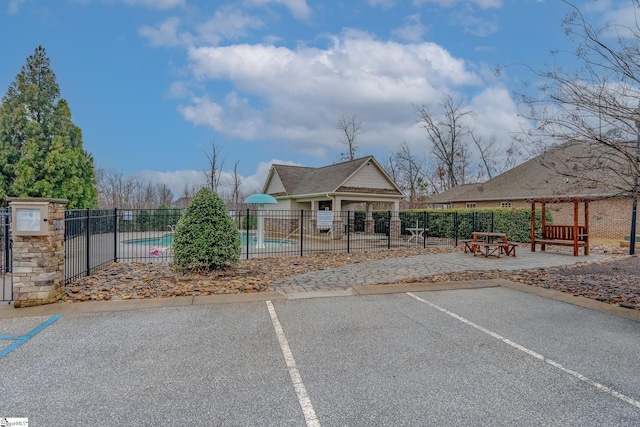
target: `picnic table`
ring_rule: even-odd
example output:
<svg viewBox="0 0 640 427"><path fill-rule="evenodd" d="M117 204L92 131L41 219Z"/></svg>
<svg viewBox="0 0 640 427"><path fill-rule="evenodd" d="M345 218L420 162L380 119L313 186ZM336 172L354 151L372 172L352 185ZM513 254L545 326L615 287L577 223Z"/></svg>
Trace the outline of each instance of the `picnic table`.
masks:
<svg viewBox="0 0 640 427"><path fill-rule="evenodd" d="M509 242L505 233L491 232L473 232L473 238L468 240L463 240L465 254L468 250L476 256L478 254L486 256L484 257L495 256L499 258L501 254L508 256L516 256L516 248L518 244L513 242Z"/></svg>

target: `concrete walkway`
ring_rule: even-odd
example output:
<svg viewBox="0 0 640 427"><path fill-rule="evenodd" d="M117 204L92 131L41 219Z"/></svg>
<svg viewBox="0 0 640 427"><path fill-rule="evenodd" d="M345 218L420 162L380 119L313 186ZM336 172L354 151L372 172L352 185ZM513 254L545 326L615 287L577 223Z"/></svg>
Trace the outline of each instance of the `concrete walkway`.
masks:
<svg viewBox="0 0 640 427"><path fill-rule="evenodd" d="M596 254L575 256L564 252L532 252L527 248L518 248L517 257L492 257L474 256L469 253L460 252L440 254L429 254L407 257L403 257L346 265L338 268L316 271L275 281L270 286L271 290L285 294L291 299L304 296L298 294L308 292L318 292L323 295L346 293L354 286L396 283L409 279L418 279L428 276L453 272L499 270L507 271L561 266L598 260L612 257L608 255Z"/></svg>

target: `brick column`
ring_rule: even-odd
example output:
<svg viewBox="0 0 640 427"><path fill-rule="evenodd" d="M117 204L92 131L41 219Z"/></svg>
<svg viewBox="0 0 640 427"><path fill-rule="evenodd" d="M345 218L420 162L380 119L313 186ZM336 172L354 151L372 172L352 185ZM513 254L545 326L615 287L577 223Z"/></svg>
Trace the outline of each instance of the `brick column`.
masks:
<svg viewBox="0 0 640 427"><path fill-rule="evenodd" d="M61 199L19 198L9 198L11 208L22 207L27 203L46 204L47 215L44 235L24 235L24 232L18 232L14 221L12 221L14 296L14 308L42 305L56 302L64 296L64 217L67 200Z"/></svg>

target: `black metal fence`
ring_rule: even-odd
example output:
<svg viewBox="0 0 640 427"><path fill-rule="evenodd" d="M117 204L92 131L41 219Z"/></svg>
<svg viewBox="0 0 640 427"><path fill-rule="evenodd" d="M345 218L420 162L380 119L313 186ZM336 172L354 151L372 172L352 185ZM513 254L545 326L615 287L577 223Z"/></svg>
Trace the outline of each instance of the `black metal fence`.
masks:
<svg viewBox="0 0 640 427"><path fill-rule="evenodd" d="M404 211L400 212L384 211L369 212L353 211L336 212L330 211L291 211L245 210L229 212L236 222L242 241L242 258L262 257L299 256L318 253L344 253L413 248L425 248L431 246L457 247L460 239L469 239L474 231L494 231L496 221L493 212L464 212L450 211L422 212ZM173 233L182 213L177 209L138 210L128 209L91 209L65 211L65 284L113 262L171 262Z"/></svg>
<svg viewBox="0 0 640 427"><path fill-rule="evenodd" d="M12 301L13 297L12 262L13 264L12 249L12 241L10 231L11 212L8 208L4 210L0 210L0 287L0 301Z"/></svg>

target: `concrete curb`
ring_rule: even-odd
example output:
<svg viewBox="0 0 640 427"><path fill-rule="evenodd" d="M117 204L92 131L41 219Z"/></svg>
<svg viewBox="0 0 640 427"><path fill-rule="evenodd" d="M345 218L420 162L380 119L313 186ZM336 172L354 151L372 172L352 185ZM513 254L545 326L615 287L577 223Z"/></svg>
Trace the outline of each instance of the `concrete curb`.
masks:
<svg viewBox="0 0 640 427"><path fill-rule="evenodd" d="M220 295L190 296L135 300L101 301L91 301L76 303L61 303L30 307L14 308L9 305L0 309L0 319L42 316L48 316L56 314L78 314L140 310L171 307L183 307L197 305L207 305L241 303L271 300L280 300L287 299L285 295L275 292L261 292L255 293Z"/></svg>
<svg viewBox="0 0 640 427"><path fill-rule="evenodd" d="M170 307L178 307L257 302L272 300L290 300L314 298L326 298L350 296L366 296L413 292L423 292L504 287L542 297L594 310L635 321L640 322L640 311L619 307L603 302L550 289L510 281L503 279L489 279L470 281L426 283L406 283L354 286L344 290L332 291L301 292L287 295L277 292L266 292L225 295L193 296L121 301L92 301L77 303L63 303L15 309L8 305L0 309L0 319L43 316L50 316L56 314L78 314L140 310Z"/></svg>

